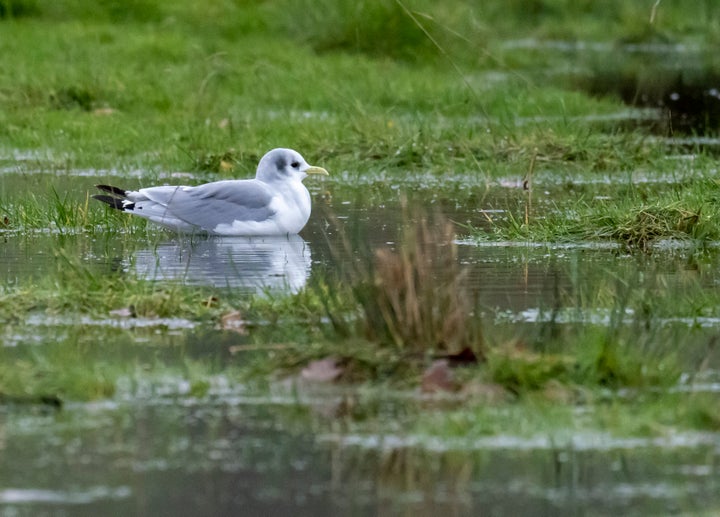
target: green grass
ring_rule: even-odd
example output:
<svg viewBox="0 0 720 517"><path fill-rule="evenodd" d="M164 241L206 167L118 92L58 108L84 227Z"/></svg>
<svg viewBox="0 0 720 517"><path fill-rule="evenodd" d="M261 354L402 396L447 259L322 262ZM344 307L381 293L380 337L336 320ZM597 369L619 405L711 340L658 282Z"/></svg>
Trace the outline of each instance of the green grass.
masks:
<svg viewBox="0 0 720 517"><path fill-rule="evenodd" d="M181 4L136 2L121 9L111 1L89 11L82 2L36 3L37 15L5 19L0 48L12 73L0 81L3 146L10 148L43 148L65 153L68 167L136 167L191 168L205 156L232 152L239 162L250 166L270 145L281 144L332 158L329 165L342 169L372 157L390 155L411 143L422 153L422 165L442 175L450 164L492 175L504 168L505 154L494 148L509 138L521 151L539 146L570 147L586 124L567 121L568 117L617 111L618 103L566 91L551 82L515 74L514 56L518 51L497 46L506 35L503 22L518 23L511 6L475 8L463 3L437 10L431 2L406 6L448 52L447 56L430 43L398 2L385 1L374 4L329 3L324 10L315 8L299 29L297 12L309 12L301 5L213 2L205 11ZM580 14L594 20L594 9L569 7L561 2L539 2L534 11L541 24L531 36L543 37L543 20L562 23ZM679 42L688 38L683 21L696 23L695 9L663 2L661 10ZM618 137L611 144L634 164L637 153ZM646 20L650 13L624 7L622 16ZM516 117L558 117L517 127ZM621 22L602 36L620 39L627 30ZM575 161L596 152L592 142L584 141ZM566 63L567 56L544 52L558 63ZM349 30L358 24L369 31L368 35ZM487 77L498 72L508 75L499 81ZM608 8L605 16L616 17L618 12ZM409 63L393 51L413 57ZM402 47L393 43L392 37L402 38ZM461 67L462 77L451 64Z"/></svg>
<svg viewBox="0 0 720 517"><path fill-rule="evenodd" d="M508 206L506 214L492 219L486 229L469 228L469 232L481 241L491 239L543 242L594 242L619 244L626 251L650 252L663 242L674 241L689 247L702 248L717 241L720 236L718 204L718 182L703 175L692 179L662 182L658 185L636 185L629 180L590 189L582 184L575 186L570 179L563 187L551 186L552 194L539 197L532 191L542 188L537 179L531 191L518 192L512 204Z"/></svg>

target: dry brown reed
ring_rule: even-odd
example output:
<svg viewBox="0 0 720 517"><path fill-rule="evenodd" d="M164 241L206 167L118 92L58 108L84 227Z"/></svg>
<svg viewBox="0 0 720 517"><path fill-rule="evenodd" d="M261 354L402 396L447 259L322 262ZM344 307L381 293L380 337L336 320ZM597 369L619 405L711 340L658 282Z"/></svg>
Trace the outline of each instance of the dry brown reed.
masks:
<svg viewBox="0 0 720 517"><path fill-rule="evenodd" d="M467 282L467 270L460 265L453 224L442 215L424 216L409 216L406 208L405 223L397 247L384 247L365 253L365 257L353 267L349 280L354 297L362 312L361 324L365 335L369 340L396 347L404 352L417 353L439 353L454 354L470 348L477 358L484 357L482 333L479 322L474 313L474 304Z"/></svg>

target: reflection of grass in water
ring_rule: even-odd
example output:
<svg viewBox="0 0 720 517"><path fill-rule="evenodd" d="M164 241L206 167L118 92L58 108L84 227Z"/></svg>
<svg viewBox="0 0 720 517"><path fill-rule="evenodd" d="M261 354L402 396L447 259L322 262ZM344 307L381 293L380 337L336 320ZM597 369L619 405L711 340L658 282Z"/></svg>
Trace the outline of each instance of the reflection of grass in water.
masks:
<svg viewBox="0 0 720 517"><path fill-rule="evenodd" d="M382 453L378 475L379 495L392 501L397 493L415 493L420 492L433 493L437 488L440 479L444 490L452 497L454 510L461 514L471 508L471 501L463 496L469 482L477 466L473 458L465 452L446 452L439 457L436 453L413 447L396 447ZM432 511L432 501L422 501L423 512Z"/></svg>

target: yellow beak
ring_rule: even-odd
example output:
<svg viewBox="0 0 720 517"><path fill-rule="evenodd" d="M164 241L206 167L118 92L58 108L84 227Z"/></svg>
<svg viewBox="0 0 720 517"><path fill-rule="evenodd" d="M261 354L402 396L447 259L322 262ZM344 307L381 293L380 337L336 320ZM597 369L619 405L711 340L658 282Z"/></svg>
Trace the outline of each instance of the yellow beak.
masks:
<svg viewBox="0 0 720 517"><path fill-rule="evenodd" d="M309 175L311 174L322 175L329 175L329 174L324 168L315 166L310 166L309 168L305 170L305 173Z"/></svg>

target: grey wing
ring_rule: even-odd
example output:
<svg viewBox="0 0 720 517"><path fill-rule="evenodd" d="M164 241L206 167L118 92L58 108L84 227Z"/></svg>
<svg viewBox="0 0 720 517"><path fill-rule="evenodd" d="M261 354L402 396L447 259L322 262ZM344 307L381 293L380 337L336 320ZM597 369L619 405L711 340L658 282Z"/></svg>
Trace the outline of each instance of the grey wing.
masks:
<svg viewBox="0 0 720 517"><path fill-rule="evenodd" d="M231 180L211 183L194 187L184 187L170 188L166 187L142 189L140 192L149 199L165 206L169 215L211 232L218 224L232 224L234 220L249 221L263 221L273 216L276 211L270 207L273 196L271 190L261 182L254 180Z"/></svg>

